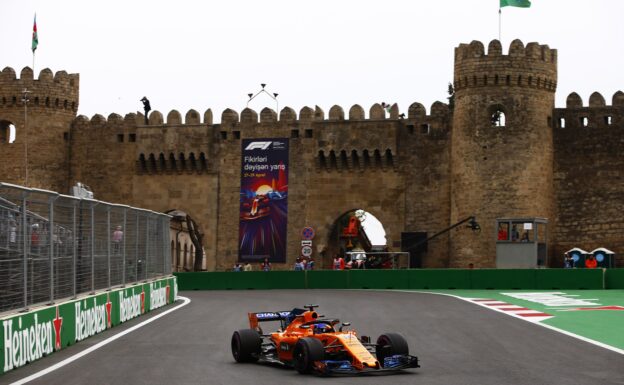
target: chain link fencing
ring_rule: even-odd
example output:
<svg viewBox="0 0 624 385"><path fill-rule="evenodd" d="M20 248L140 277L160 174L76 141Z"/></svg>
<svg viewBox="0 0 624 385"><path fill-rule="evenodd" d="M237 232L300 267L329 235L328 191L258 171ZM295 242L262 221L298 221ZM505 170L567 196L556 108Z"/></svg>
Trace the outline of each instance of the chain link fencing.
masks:
<svg viewBox="0 0 624 385"><path fill-rule="evenodd" d="M0 183L0 312L26 309L33 305L53 302L62 298L74 298L82 294L138 282L171 274L170 254L169 215L132 207L59 194L55 192Z"/></svg>

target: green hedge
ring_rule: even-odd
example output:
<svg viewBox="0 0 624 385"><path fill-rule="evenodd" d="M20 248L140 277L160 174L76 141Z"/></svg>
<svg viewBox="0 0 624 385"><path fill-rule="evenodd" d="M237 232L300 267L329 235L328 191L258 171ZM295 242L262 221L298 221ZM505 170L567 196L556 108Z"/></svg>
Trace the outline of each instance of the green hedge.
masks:
<svg viewBox="0 0 624 385"><path fill-rule="evenodd" d="M456 269L411 269L407 270L362 270L344 271L322 270L307 271L201 272L177 273L179 290L234 290L257 289L472 289L517 290L607 289L624 289L624 269Z"/></svg>

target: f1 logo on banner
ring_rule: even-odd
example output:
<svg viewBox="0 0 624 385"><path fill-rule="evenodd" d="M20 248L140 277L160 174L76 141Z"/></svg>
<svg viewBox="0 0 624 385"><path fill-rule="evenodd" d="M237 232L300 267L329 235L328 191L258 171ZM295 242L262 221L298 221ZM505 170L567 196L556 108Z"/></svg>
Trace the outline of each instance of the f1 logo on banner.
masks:
<svg viewBox="0 0 624 385"><path fill-rule="evenodd" d="M267 150L270 146L272 142L273 141L256 141L249 143L249 144L245 149L246 151L251 150L258 149L263 150Z"/></svg>

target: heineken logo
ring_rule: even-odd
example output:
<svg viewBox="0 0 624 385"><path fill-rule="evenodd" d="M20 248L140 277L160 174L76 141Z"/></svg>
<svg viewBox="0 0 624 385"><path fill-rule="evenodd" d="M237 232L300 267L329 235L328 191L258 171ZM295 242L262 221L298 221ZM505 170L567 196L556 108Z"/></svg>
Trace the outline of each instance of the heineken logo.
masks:
<svg viewBox="0 0 624 385"><path fill-rule="evenodd" d="M107 304L97 305L96 297L92 297L92 307L88 306L88 300L80 301L75 303L75 340L79 341L92 336L105 330L110 323L109 319L110 315L110 310L107 309Z"/></svg>
<svg viewBox="0 0 624 385"><path fill-rule="evenodd" d="M164 306L168 303L169 290L169 286L163 287L157 287L160 285L156 283L150 283L150 311Z"/></svg>
<svg viewBox="0 0 624 385"><path fill-rule="evenodd" d="M125 291L121 291L117 294L119 295L120 317L120 322L125 322L138 316L144 313L144 302L145 294L143 290L140 294L134 294L134 293L129 296L125 296Z"/></svg>
<svg viewBox="0 0 624 385"><path fill-rule="evenodd" d="M58 306L57 309L57 318L61 321L55 322L51 321L39 322L39 318L37 313L34 314L33 321L30 326L26 326L22 316L17 318L17 325L14 325L14 319L3 320L4 338L4 372L20 367L54 351L54 342L60 349L60 327L63 319L58 317ZM53 336L53 329L55 334L56 339Z"/></svg>

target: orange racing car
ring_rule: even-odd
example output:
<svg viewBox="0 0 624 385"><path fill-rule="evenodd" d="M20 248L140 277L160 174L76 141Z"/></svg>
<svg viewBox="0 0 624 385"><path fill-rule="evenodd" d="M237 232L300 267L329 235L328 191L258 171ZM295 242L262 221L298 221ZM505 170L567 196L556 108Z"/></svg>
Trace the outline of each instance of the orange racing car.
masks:
<svg viewBox="0 0 624 385"><path fill-rule="evenodd" d="M376 343L371 343L370 338L366 336L358 336L355 330L345 328L351 325L347 322L340 323L338 319L325 318L314 310L319 305L305 305L307 310L296 308L291 311L248 313L250 328L235 331L231 340L232 353L236 362L262 362L277 363L293 367L301 374L313 372L327 375L338 374L366 374L383 373L419 367L418 358L410 355L407 341L398 333L385 333L378 338ZM275 332L267 334L263 333L260 323L267 321L279 321L281 327Z"/></svg>

